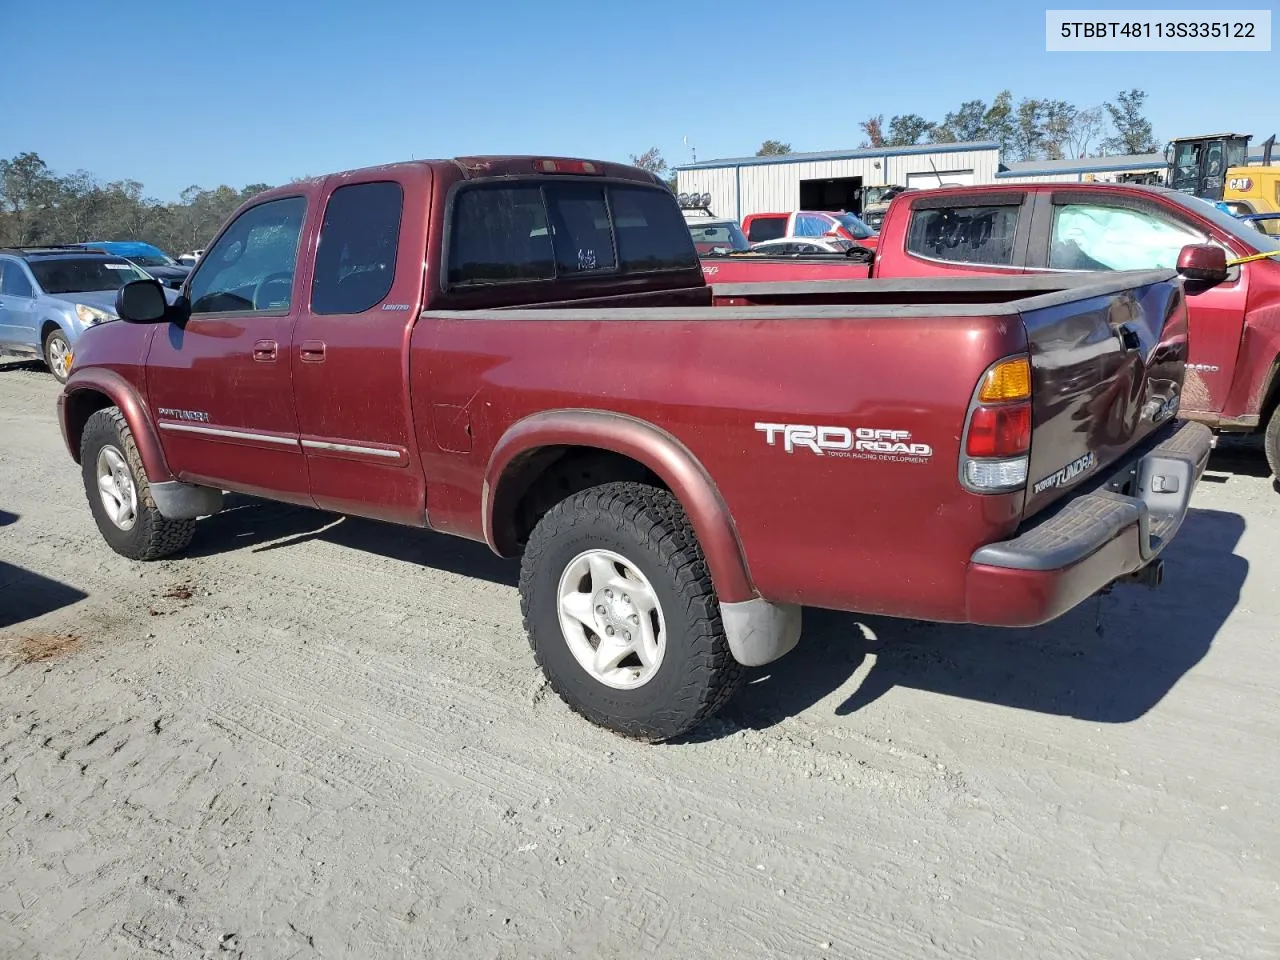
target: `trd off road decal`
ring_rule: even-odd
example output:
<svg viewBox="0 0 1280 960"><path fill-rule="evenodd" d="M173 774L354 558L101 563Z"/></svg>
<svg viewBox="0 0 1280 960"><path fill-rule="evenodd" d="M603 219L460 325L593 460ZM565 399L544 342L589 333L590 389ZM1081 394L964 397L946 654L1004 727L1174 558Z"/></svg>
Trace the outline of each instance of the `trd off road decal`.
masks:
<svg viewBox="0 0 1280 960"><path fill-rule="evenodd" d="M816 455L892 462L925 463L933 456L933 449L929 444L914 442L910 431L862 427L854 428L797 424L755 423L754 429L763 433L769 446L778 446L780 438L782 449L788 454L793 454L800 447Z"/></svg>
<svg viewBox="0 0 1280 960"><path fill-rule="evenodd" d="M1089 452L1073 461L1053 474L1036 482L1033 487L1033 493L1038 494L1050 488L1063 486L1095 467L1097 462L1096 453Z"/></svg>

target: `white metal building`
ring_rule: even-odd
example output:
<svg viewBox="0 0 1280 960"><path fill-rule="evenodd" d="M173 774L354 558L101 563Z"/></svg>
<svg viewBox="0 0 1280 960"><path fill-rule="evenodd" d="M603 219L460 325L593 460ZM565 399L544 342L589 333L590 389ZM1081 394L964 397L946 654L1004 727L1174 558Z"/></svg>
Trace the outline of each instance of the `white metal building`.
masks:
<svg viewBox="0 0 1280 960"><path fill-rule="evenodd" d="M993 183L999 167L999 148L995 142L970 142L816 153L791 154L774 157L747 157L699 162L677 168L677 192L709 193L714 214L740 220L748 214L806 209L859 209L854 192L864 185L893 184L924 188L945 184Z"/></svg>

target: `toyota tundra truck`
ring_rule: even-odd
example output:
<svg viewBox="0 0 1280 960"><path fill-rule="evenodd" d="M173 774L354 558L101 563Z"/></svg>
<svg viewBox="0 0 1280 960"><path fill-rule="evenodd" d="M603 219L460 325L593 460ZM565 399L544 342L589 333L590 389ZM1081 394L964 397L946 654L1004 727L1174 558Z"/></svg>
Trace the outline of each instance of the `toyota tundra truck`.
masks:
<svg viewBox="0 0 1280 960"><path fill-rule="evenodd" d="M1121 580L1153 585L1209 456L1209 430L1176 420L1188 348L1184 283L1174 270L861 282L835 292L818 283L759 292L708 285L675 197L657 177L631 166L571 158L512 156L400 163L300 181L253 196L227 220L170 305L154 279L126 284L115 302L120 321L86 331L57 405L61 428L102 538L120 556L147 561L181 552L229 491L471 539L520 562L519 597L532 654L558 695L588 720L625 736L656 742L685 733L718 710L743 680L744 668L771 662L797 645L804 606L1005 627L1044 624Z"/></svg>
<svg viewBox="0 0 1280 960"><path fill-rule="evenodd" d="M1142 185L1042 183L948 188L909 193L893 198L884 221L873 264L836 255L791 258L739 256L703 256L704 274L717 283L1019 275L1042 273L1069 275L1089 271L1180 268L1185 278L1190 330L1190 351L1180 416L1202 422L1221 434L1260 434L1273 475L1280 479L1280 261L1280 237L1271 236L1193 196L1163 187ZM1194 262L1180 259L1184 247L1195 246Z"/></svg>

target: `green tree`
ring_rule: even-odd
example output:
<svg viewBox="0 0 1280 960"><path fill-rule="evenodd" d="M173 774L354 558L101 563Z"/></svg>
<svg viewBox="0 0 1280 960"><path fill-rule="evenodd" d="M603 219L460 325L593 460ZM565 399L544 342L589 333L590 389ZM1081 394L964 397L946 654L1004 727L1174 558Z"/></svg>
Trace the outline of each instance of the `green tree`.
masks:
<svg viewBox="0 0 1280 960"><path fill-rule="evenodd" d="M888 134L885 140L885 146L905 146L923 143L933 128L933 124L916 114L896 115L889 121Z"/></svg>
<svg viewBox="0 0 1280 960"><path fill-rule="evenodd" d="M779 156L787 155L793 152L790 144L774 139L768 139L763 141L760 147L756 152L756 156L760 157Z"/></svg>
<svg viewBox="0 0 1280 960"><path fill-rule="evenodd" d="M1114 131L1113 135L1103 141L1102 146L1108 153L1135 154L1157 152L1157 147L1153 140L1153 129L1143 110L1147 94L1138 88L1119 92L1115 100L1104 105Z"/></svg>

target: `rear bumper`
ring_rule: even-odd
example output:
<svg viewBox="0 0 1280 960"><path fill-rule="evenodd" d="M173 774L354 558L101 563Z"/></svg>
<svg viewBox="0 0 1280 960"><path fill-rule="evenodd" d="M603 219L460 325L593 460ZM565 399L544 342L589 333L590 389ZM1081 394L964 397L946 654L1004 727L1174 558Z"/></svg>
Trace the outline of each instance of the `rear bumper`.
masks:
<svg viewBox="0 0 1280 960"><path fill-rule="evenodd" d="M1183 523L1193 490L1205 470L1212 444L1212 432L1200 423L1181 421L1164 430L1109 473L1060 505L1054 512L1021 531L1015 538L983 546L972 554L966 576L966 605L968 622L1000 626L1033 626L1055 619L1116 580L1136 572L1156 560Z"/></svg>

